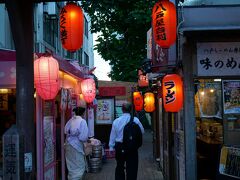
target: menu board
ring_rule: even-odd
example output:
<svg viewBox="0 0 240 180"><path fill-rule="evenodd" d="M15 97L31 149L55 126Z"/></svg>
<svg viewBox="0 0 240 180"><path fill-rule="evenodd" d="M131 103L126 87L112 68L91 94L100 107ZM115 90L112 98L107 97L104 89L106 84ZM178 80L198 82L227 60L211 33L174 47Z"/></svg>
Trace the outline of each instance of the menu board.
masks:
<svg viewBox="0 0 240 180"><path fill-rule="evenodd" d="M111 124L113 121L115 116L114 115L114 110L115 106L114 102L114 98L105 98L101 99L98 99L97 102L97 116L96 123L99 124Z"/></svg>
<svg viewBox="0 0 240 180"><path fill-rule="evenodd" d="M224 80L222 86L223 84L223 90L224 108L224 114L240 114L240 80Z"/></svg>
<svg viewBox="0 0 240 180"><path fill-rule="evenodd" d="M240 179L240 149L238 148L231 147L227 147L223 146L221 150L220 162L219 169L220 174L221 174L237 178L238 179Z"/></svg>

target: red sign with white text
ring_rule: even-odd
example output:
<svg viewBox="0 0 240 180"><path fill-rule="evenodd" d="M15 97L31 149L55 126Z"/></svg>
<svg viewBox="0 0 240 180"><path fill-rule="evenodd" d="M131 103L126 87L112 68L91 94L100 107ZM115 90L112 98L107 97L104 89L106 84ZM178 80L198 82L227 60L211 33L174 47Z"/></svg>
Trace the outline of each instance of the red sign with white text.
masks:
<svg viewBox="0 0 240 180"><path fill-rule="evenodd" d="M120 87L99 87L99 96L125 96L126 94L126 87L122 86L118 86Z"/></svg>

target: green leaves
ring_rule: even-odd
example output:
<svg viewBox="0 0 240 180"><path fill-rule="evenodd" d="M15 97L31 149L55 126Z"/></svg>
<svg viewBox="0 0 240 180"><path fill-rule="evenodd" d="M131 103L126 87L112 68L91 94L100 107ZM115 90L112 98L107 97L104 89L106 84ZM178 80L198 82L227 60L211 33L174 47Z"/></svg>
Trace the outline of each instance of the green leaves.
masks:
<svg viewBox="0 0 240 180"><path fill-rule="evenodd" d="M101 32L97 39L97 43L94 48L95 48L105 61L109 61L109 64L113 66L109 76L114 80L123 81L137 81L137 70L141 65L143 60L146 56L146 34L148 30L151 26L151 10L156 1L144 0L82 0L82 6L84 10L91 18L92 24L91 29L92 33Z"/></svg>

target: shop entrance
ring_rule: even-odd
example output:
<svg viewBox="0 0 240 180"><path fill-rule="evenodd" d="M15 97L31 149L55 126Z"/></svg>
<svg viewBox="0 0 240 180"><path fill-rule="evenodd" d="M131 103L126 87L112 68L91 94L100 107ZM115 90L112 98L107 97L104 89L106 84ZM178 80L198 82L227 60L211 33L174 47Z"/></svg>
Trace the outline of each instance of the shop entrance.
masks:
<svg viewBox="0 0 240 180"><path fill-rule="evenodd" d="M219 161L219 155L220 149L223 143L223 128L222 105L222 96L221 81L216 80L212 79L196 79L194 84L195 90L195 107L196 129L196 137L197 165L197 173L198 179L216 179L216 174L218 169Z"/></svg>
<svg viewBox="0 0 240 180"><path fill-rule="evenodd" d="M222 154L221 155L221 151L224 146L233 146L239 143L239 136L237 132L240 128L240 121L239 123L240 116L238 111L240 107L239 95L239 81L235 80L206 79L205 79L196 79L194 84L195 90L195 107L196 129L197 172L198 179L213 179L211 180L220 179L234 179L234 177L229 177L233 175L238 177L239 170L236 169L237 172L230 170L235 168L234 162L235 162L234 158L228 161L228 153Z"/></svg>
<svg viewBox="0 0 240 180"><path fill-rule="evenodd" d="M0 177L2 177L3 169L3 159L2 154L3 156L2 149L2 137L5 132L14 124L16 124L16 91L17 90L13 89L3 88L5 89L0 89Z"/></svg>

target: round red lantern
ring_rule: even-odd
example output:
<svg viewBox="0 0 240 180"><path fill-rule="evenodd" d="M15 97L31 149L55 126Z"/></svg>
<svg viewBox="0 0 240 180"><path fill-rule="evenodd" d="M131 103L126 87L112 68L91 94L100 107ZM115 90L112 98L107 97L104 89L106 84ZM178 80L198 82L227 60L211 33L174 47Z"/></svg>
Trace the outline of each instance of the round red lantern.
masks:
<svg viewBox="0 0 240 180"><path fill-rule="evenodd" d="M83 12L80 6L78 6L78 4L73 2L69 2L61 9L60 16L60 32L61 40L63 48L69 51L73 52L77 50L82 47L83 41L83 35L84 21L84 17Z"/></svg>
<svg viewBox="0 0 240 180"><path fill-rule="evenodd" d="M134 106L136 111L141 111L143 108L143 98L140 92L138 91L134 92L133 93L133 98Z"/></svg>
<svg viewBox="0 0 240 180"><path fill-rule="evenodd" d="M59 90L59 78L58 80L59 74L59 68L58 61L51 56L42 56L34 61L34 79L36 90L38 94L41 98L45 100L49 100L54 99L57 94Z"/></svg>
<svg viewBox="0 0 240 180"><path fill-rule="evenodd" d="M96 90L95 81L93 79L89 78L90 79L86 79L81 82L81 89L83 96L84 100L88 103L94 102L93 101L95 98L96 94Z"/></svg>
<svg viewBox="0 0 240 180"><path fill-rule="evenodd" d="M159 0L154 6L152 10L152 20L153 34L155 42L162 48L168 48L176 41L177 27L176 13L176 9L174 4L168 0Z"/></svg>
<svg viewBox="0 0 240 180"><path fill-rule="evenodd" d="M183 84L182 79L179 75L175 74L171 74L164 76L164 77L162 81L163 101L164 107L166 112L177 112L182 108L183 104Z"/></svg>
<svg viewBox="0 0 240 180"><path fill-rule="evenodd" d="M144 110L147 112L153 112L155 109L155 98L153 93L149 92L148 92L144 94Z"/></svg>

